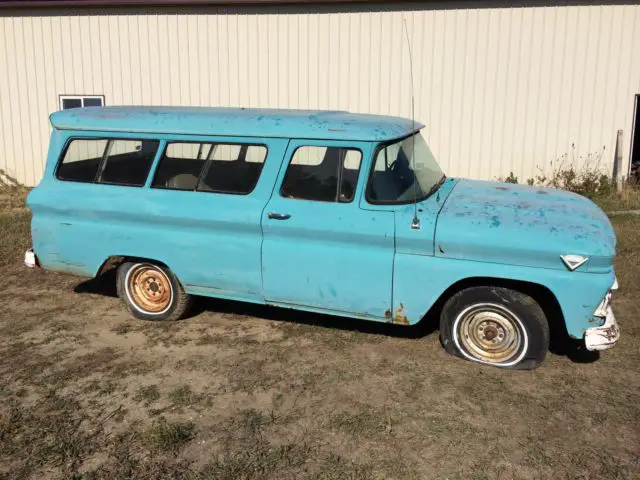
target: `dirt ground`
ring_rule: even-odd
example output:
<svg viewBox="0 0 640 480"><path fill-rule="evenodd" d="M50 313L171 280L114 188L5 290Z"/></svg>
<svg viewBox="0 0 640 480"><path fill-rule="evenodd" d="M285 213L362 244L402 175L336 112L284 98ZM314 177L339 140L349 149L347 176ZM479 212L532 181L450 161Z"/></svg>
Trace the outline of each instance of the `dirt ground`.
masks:
<svg viewBox="0 0 640 480"><path fill-rule="evenodd" d="M22 267L22 255L28 244L28 212L11 207L0 215L0 479L45 478L103 479L368 479L640 478L640 217L614 217L619 242L617 266L620 287L613 304L623 333L619 346L598 356L569 349L550 354L545 364L535 371L515 372L478 366L447 355L440 346L436 329L429 322L419 328L393 327L223 301L202 300L192 318L172 324L134 321L125 312L116 296L112 274L93 281Z"/></svg>

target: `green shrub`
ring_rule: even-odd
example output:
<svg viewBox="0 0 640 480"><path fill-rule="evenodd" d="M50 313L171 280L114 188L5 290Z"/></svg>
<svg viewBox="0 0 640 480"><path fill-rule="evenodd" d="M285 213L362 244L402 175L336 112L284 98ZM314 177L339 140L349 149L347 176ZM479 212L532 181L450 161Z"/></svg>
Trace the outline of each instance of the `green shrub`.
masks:
<svg viewBox="0 0 640 480"><path fill-rule="evenodd" d="M506 183L514 184L518 184L518 177L515 176L513 172L510 172L509 176L508 176L505 178L504 179L500 177L498 180Z"/></svg>
<svg viewBox="0 0 640 480"><path fill-rule="evenodd" d="M588 197L601 206L604 210L623 210L640 208L640 185L627 179L618 188L612 178L603 172L603 159L605 151L605 146L595 152L578 156L573 143L570 152L564 154L555 161L550 162L548 169L537 168L541 172L533 178L528 178L525 183L530 186L540 186L567 190ZM498 179L507 183L518 183L518 178L511 172L508 177Z"/></svg>

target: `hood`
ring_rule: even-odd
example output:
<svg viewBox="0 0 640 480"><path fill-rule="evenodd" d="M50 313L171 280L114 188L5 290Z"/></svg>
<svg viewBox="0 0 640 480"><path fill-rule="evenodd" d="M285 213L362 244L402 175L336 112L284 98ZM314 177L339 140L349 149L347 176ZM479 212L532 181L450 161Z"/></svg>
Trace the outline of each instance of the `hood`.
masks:
<svg viewBox="0 0 640 480"><path fill-rule="evenodd" d="M546 268L567 269L559 256L569 254L585 256L590 259L577 271L606 272L611 270L615 251L616 240L611 224L602 210L585 197L566 191L548 188L541 188L495 182L468 180L464 179L457 182L439 214L435 236L436 256Z"/></svg>

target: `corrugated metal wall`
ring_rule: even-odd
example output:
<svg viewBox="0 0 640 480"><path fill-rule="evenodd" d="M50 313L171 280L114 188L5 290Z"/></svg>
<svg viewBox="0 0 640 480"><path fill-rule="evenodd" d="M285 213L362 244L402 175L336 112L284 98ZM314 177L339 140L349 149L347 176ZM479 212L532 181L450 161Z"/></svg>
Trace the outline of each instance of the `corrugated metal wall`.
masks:
<svg viewBox="0 0 640 480"><path fill-rule="evenodd" d="M58 94L105 94L107 104L160 104L246 106L331 109L410 116L410 85L407 46L403 37L403 17L407 21L413 52L417 120L426 124L425 134L435 155L449 175L493 178L514 172L522 180L534 176L563 154L573 152L578 162L604 149L601 165L611 164L617 128L625 130L624 159L628 156L635 93L640 93L640 5L509 8L445 8L446 2L435 9L401 4L331 8L303 7L228 10L212 8L148 11L115 9L78 11L72 16L57 10L0 12L0 55L0 167L30 186L41 178L49 134L48 114L58 108Z"/></svg>

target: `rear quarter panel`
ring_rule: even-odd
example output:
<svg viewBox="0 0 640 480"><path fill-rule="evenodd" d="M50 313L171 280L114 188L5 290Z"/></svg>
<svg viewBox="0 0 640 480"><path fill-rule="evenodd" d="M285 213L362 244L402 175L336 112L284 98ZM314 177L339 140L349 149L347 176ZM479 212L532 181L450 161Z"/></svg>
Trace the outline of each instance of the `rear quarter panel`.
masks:
<svg viewBox="0 0 640 480"><path fill-rule="evenodd" d="M34 249L42 267L50 270L91 277L96 275L103 262L110 256L126 256L152 259L162 262L175 272L187 291L197 288L199 293L253 300L261 298L260 249L262 235L260 221L262 211L270 195L287 143L286 139L255 139L257 143L268 143L268 156L254 191L248 195L236 195L148 188L165 143L160 145L145 187L133 187L61 181L55 178L55 168L60 153L69 138L100 136L100 132L53 131L43 182L29 194L28 204L33 213L32 232ZM211 137L178 136L173 134L170 139L188 141L212 141ZM162 138L162 135L118 134L117 138ZM209 291L199 291L213 286L217 287Z"/></svg>

